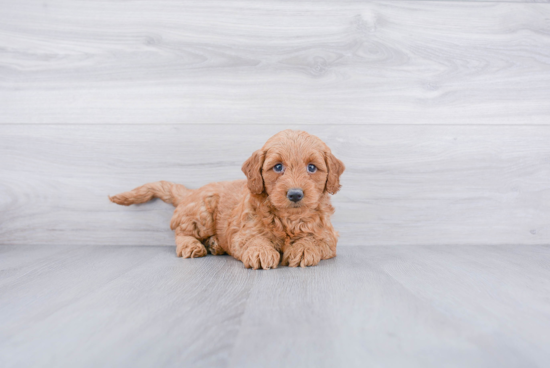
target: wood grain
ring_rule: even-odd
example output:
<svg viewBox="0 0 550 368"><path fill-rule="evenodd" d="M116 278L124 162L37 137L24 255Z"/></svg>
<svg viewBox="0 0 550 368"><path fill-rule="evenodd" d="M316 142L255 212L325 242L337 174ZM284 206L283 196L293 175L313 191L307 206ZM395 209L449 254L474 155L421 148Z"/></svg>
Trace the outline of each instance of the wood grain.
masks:
<svg viewBox="0 0 550 368"><path fill-rule="evenodd" d="M48 247L58 253L40 261L40 268L32 262L16 267L20 275L0 287L0 366L5 367L259 367L359 367L372 366L395 367L545 367L550 358L547 347L550 342L550 248L546 246L426 246L344 247L336 258L307 269L282 268L266 271L249 271L229 256L209 256L205 258L184 260L174 256L174 247L77 247L70 245ZM0 246L2 273L11 262L30 255L29 248Z"/></svg>
<svg viewBox="0 0 550 368"><path fill-rule="evenodd" d="M4 1L0 15L0 123L13 124L401 124L550 124L550 4L486 2L383 1L379 2L290 2L194 1L161 0L157 1Z"/></svg>
<svg viewBox="0 0 550 368"><path fill-rule="evenodd" d="M3 367L28 366L132 366L136 367L155 366L177 366L179 362L187 362L187 366L198 366L191 363L199 360L206 367L218 367L231 348L231 340L240 322L254 275L238 267L236 261L229 257L219 257L214 265L208 258L190 262L176 257L173 248L145 247L72 247L65 247L66 252L49 258L40 269L31 264L23 268L25 276L3 286L0 298L2 328L0 336L0 363ZM28 342L34 346L36 355L30 358ZM221 274L235 285L218 282ZM25 249L18 247L25 254L29 252ZM50 337L45 339L44 332Z"/></svg>
<svg viewBox="0 0 550 368"><path fill-rule="evenodd" d="M491 126L375 126L295 126L323 138L348 167L342 178L343 190L332 198L337 210L333 220L341 234L340 245L453 244L550 244L550 128L539 126L504 126L497 129ZM170 180L195 188L210 182L245 178L240 169L243 162L273 134L279 130L281 126L217 126L213 128L203 125L122 126L6 126L0 126L0 134L4 144L0 145L0 244L147 245L173 245L174 240L168 224L174 208L159 201L132 207L114 206L106 197L151 181Z"/></svg>

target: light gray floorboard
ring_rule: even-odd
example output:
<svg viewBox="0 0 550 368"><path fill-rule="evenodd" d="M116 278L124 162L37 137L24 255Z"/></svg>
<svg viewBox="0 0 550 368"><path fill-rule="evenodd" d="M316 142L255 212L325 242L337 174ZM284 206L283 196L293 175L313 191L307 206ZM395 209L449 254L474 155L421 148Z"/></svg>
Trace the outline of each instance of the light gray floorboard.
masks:
<svg viewBox="0 0 550 368"><path fill-rule="evenodd" d="M43 267L26 270L24 278L3 286L0 295L1 319L0 362L3 367L36 365L41 366L178 366L182 362L192 363L196 360L205 366L218 366L231 347L231 338L236 332L254 273L246 272L235 266L237 262L229 257L220 257L213 264L211 259L201 259L194 262L177 258L173 248L153 247L65 247L66 253L50 258ZM28 343L38 355L30 357Z"/></svg>
<svg viewBox="0 0 550 368"><path fill-rule="evenodd" d="M550 128L533 126L503 126L499 128L484 126L356 126L292 126L306 129L325 140L347 167L342 179L343 189L332 198L337 209L333 220L341 234L341 245L433 244L550 244L550 144ZM146 182L169 180L195 188L213 181L241 179L245 176L240 170L242 163L272 135L279 130L281 126L217 126L215 130L205 126L118 126L0 126L4 144L0 146L0 225L0 244L171 245L175 243L168 224L174 208L159 201L138 206L120 207L109 202L107 196L131 189Z"/></svg>
<svg viewBox="0 0 550 368"><path fill-rule="evenodd" d="M233 360L234 366L323 366L332 367L355 366L483 367L496 366L546 366L550 360L546 347L550 342L550 334L538 329L550 323L548 266L549 248L517 247L435 247L391 247L353 247L341 249L339 259L310 271L307 275L260 273L247 304L264 308L247 307ZM263 362L258 350L269 351L276 359ZM292 354L296 351L311 352L307 354Z"/></svg>
<svg viewBox="0 0 550 368"><path fill-rule="evenodd" d="M378 2L204 1L2 1L0 15L0 123L37 124L244 124L549 124L550 104L550 4L489 2L382 1Z"/></svg>
<svg viewBox="0 0 550 368"><path fill-rule="evenodd" d="M190 366L219 367L369 367L546 367L550 361L550 246L478 246L342 247L337 258L306 269L281 268L267 271L249 271L229 256L187 260L176 258L173 247L51 247L56 253L41 259L38 267L33 263L22 265L19 260L30 253L28 247L2 246L2 273L13 268L21 274L0 286L0 364L4 367L98 367L186 367Z"/></svg>

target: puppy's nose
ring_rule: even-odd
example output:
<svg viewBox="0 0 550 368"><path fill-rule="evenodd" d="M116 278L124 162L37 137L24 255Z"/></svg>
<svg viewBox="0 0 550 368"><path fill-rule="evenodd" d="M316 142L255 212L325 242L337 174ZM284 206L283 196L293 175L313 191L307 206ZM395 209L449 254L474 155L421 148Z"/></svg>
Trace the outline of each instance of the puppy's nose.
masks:
<svg viewBox="0 0 550 368"><path fill-rule="evenodd" d="M302 189L298 188L291 188L287 193L287 197L290 201L295 202L296 202L300 201L303 197L303 193Z"/></svg>

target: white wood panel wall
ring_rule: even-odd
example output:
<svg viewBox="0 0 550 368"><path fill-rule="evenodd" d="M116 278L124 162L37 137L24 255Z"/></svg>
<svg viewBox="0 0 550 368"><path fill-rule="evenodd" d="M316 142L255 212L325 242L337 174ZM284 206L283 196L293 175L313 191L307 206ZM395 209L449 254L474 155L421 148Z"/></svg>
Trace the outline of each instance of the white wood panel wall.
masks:
<svg viewBox="0 0 550 368"><path fill-rule="evenodd" d="M343 178L343 190L333 198L337 209L334 221L341 234L341 245L438 244L550 244L550 3L393 1L376 2L182 1L0 1L0 244L173 245L173 236L168 226L172 207L158 202L128 208L111 205L106 196L152 181L169 180L196 187L212 181L242 178L241 163L271 135L285 128L304 129L325 139L348 168Z"/></svg>

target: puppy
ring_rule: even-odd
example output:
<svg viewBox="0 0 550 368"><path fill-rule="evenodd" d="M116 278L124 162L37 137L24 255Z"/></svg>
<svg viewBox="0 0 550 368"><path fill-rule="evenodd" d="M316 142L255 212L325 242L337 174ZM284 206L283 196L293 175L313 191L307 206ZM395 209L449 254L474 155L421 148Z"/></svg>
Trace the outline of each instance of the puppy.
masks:
<svg viewBox="0 0 550 368"><path fill-rule="evenodd" d="M122 205L128 205L147 202L153 198L159 198L176 206L170 226L175 232L177 256L186 258L203 257L209 252L215 255L228 254L241 261L246 268L263 269L277 268L282 257L282 264L292 267L316 266L321 260L335 257L338 233L334 230L329 217L334 213L329 194L335 194L340 188L339 179L345 168L344 164L333 155L327 145L318 138L303 131L284 130L271 138L243 164L242 169L248 180L211 183L193 191L181 185L163 181L147 184L128 192L109 197L112 202Z"/></svg>

